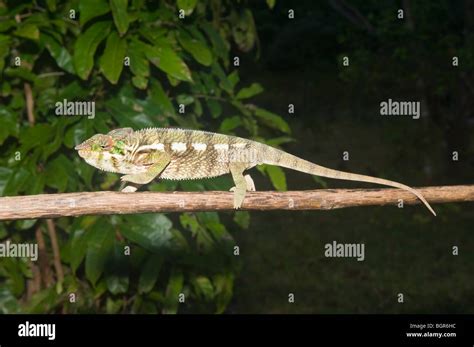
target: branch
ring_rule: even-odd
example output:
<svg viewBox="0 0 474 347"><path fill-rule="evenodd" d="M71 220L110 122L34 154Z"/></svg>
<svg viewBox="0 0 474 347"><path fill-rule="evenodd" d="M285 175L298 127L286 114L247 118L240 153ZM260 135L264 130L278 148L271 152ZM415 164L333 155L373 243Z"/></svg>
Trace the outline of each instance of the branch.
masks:
<svg viewBox="0 0 474 347"><path fill-rule="evenodd" d="M114 214L128 214L154 212L218 211L233 210L233 193L216 191L208 192L146 192L126 193L105 191L101 192L67 193L61 194L46 194L0 198L0 220L32 219L41 218L55 218L65 216L97 215ZM356 206L397 205L402 198L404 204L417 204L421 202L412 194L399 189L320 189L322 190L277 192L272 191L248 192L242 210L328 210ZM449 186L418 188L430 203L440 203L474 201L474 184L463 186Z"/></svg>

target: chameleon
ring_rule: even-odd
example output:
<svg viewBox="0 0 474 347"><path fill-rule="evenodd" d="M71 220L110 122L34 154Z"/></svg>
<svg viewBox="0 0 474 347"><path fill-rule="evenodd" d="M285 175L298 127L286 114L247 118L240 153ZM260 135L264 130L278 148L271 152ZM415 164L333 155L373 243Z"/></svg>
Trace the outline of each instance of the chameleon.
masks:
<svg viewBox="0 0 474 347"><path fill-rule="evenodd" d="M244 175L245 171L261 164L275 165L313 175L334 179L373 183L403 189L412 193L420 199L432 214L437 215L420 192L404 184L380 178L340 171L324 167L305 160L274 147L258 142L239 137L198 130L171 128L148 128L135 131L131 128L122 128L113 130L106 134L96 134L75 147L79 155L89 164L101 170L120 174L124 192L134 192L139 187L150 182L156 178L176 180L211 178L231 173L235 186L230 190L234 192L233 205L235 209L241 208L247 191L255 191L255 185L250 175Z"/></svg>

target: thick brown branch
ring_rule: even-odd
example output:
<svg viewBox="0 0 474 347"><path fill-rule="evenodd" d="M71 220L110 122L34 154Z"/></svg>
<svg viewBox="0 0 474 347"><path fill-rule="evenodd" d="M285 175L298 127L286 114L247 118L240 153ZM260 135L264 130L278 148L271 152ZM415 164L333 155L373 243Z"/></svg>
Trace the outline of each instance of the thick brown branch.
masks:
<svg viewBox="0 0 474 347"><path fill-rule="evenodd" d="M106 214L127 214L153 212L212 211L233 210L233 192L166 192L162 193L150 192L123 193L119 192L92 192L57 194L47 194L0 198L0 220L7 220L41 218L54 218L64 216L99 215ZM243 205L243 210L326 210L357 206L384 205L397 205L402 198L404 204L415 204L420 202L413 194L399 189L321 189L323 190L278 192L269 191L253 192L248 193ZM474 201L474 185L468 186L447 186L418 188L430 203L440 203Z"/></svg>

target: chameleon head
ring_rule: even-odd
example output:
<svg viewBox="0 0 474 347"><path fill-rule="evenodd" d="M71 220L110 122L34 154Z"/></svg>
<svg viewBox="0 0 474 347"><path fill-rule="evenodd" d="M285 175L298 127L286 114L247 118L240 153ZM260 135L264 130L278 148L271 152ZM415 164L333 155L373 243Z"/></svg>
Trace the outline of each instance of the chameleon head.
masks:
<svg viewBox="0 0 474 347"><path fill-rule="evenodd" d="M97 134L75 147L81 157L89 164L101 170L113 172L119 172L118 163L120 163L125 155L125 151L124 149L125 145L123 141L117 140L108 134L107 135Z"/></svg>

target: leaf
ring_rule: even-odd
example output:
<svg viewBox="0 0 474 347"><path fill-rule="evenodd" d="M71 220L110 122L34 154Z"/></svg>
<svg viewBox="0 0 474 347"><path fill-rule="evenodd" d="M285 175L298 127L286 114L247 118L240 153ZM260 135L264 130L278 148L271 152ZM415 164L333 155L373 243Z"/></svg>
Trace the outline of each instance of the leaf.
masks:
<svg viewBox="0 0 474 347"><path fill-rule="evenodd" d="M201 64L206 66L210 66L212 62L212 54L208 47L202 42L192 37L183 30L178 33L178 39L182 47L192 55L195 60Z"/></svg>
<svg viewBox="0 0 474 347"><path fill-rule="evenodd" d="M160 105L163 111L164 116L171 117L175 115L175 109L170 99L164 90L161 84L158 80L154 80L151 86L150 95L151 99L159 105Z"/></svg>
<svg viewBox="0 0 474 347"><path fill-rule="evenodd" d="M39 30L37 26L33 24L24 24L19 27L15 32L14 30L14 35L25 38L33 40L38 40L40 35L40 34Z"/></svg>
<svg viewBox="0 0 474 347"><path fill-rule="evenodd" d="M266 0L267 6L271 9L273 9L275 5L276 0Z"/></svg>
<svg viewBox="0 0 474 347"><path fill-rule="evenodd" d="M10 169L5 167L0 167L0 196L3 196L4 191L8 181L10 178L12 174L13 170Z"/></svg>
<svg viewBox="0 0 474 347"><path fill-rule="evenodd" d="M210 281L208 277L203 276L199 276L195 278L194 278L192 282L193 285L197 294L201 297L206 301L211 301L214 297L214 288L211 281Z"/></svg>
<svg viewBox="0 0 474 347"><path fill-rule="evenodd" d="M130 59L130 69L135 76L132 77L132 82L134 86L140 89L146 89L148 82L148 78L150 73L149 62L146 57L145 53L141 50L141 46L136 44L134 40L132 40L129 45L127 54Z"/></svg>
<svg viewBox="0 0 474 347"><path fill-rule="evenodd" d="M184 280L184 276L182 272L173 268L169 279L166 291L165 303L164 307L162 311L163 314L173 314L177 313L179 303L178 299L182 289Z"/></svg>
<svg viewBox="0 0 474 347"><path fill-rule="evenodd" d="M124 65L124 60L125 54L127 47L125 39L121 39L115 32L112 32L107 39L105 48L104 52L99 61L101 71L103 74L112 84L116 84L118 81Z"/></svg>
<svg viewBox="0 0 474 347"><path fill-rule="evenodd" d="M5 69L5 75L11 78L17 77L34 83L37 79L37 75L34 73L25 68L21 67L11 68L9 67Z"/></svg>
<svg viewBox="0 0 474 347"><path fill-rule="evenodd" d="M114 295L119 294L126 293L128 289L129 285L129 279L128 256L124 252L124 245L117 241L115 241L112 252L111 257L108 258L105 269L105 277L108 290Z"/></svg>
<svg viewBox="0 0 474 347"><path fill-rule="evenodd" d="M206 22L200 26L205 32L212 43L214 54L221 58L227 67L229 57L228 54L229 50L229 46L228 42L224 40L217 30L214 28L212 24Z"/></svg>
<svg viewBox="0 0 474 347"><path fill-rule="evenodd" d="M72 61L72 57L65 47L59 43L52 37L48 35L43 33L41 36L41 41L45 46L53 59L55 60L59 67L70 73L75 73Z"/></svg>
<svg viewBox="0 0 474 347"><path fill-rule="evenodd" d="M51 142L55 134L53 128L50 124L38 124L33 127L23 128L20 134L20 142L22 145L19 150L21 153L25 153L34 147L42 146Z"/></svg>
<svg viewBox="0 0 474 347"><path fill-rule="evenodd" d="M196 98L194 101L194 112L197 116L201 116L203 112L202 104L199 99Z"/></svg>
<svg viewBox="0 0 474 347"><path fill-rule="evenodd" d="M123 226L120 230L123 235L128 239L153 252L165 250L169 249L173 247L173 236L170 231L172 224L170 220L163 214L141 214L139 215L132 215L124 217L124 221Z"/></svg>
<svg viewBox="0 0 474 347"><path fill-rule="evenodd" d="M132 83L135 87L139 89L144 90L147 88L148 83L148 79L144 77L140 76L133 76L132 79Z"/></svg>
<svg viewBox="0 0 474 347"><path fill-rule="evenodd" d="M184 94L180 94L176 97L176 102L177 100L178 104L189 105L194 102L194 98L192 95Z"/></svg>
<svg viewBox="0 0 474 347"><path fill-rule="evenodd" d="M279 137L267 140L266 143L267 144L271 146L278 146L285 143L293 142L296 140L292 138L287 136L281 136L283 137Z"/></svg>
<svg viewBox="0 0 474 347"><path fill-rule="evenodd" d="M19 264L20 260L13 258L4 258L2 262L3 267L7 274L7 279L6 283L8 288L11 290L12 294L18 297L24 292L25 288L25 279L21 272ZM2 287L4 286L2 283Z"/></svg>
<svg viewBox="0 0 474 347"><path fill-rule="evenodd" d="M270 165L265 167L265 170L268 174L273 185L277 190L284 191L287 189L286 179L284 171L279 167L277 166L270 166Z"/></svg>
<svg viewBox="0 0 474 347"><path fill-rule="evenodd" d="M156 282L157 278L162 266L163 260L163 256L156 254L151 254L146 261L141 272L138 285L138 293L146 293L152 290Z"/></svg>
<svg viewBox="0 0 474 347"><path fill-rule="evenodd" d="M55 12L56 10L56 0L46 0L47 7L50 12Z"/></svg>
<svg viewBox="0 0 474 347"><path fill-rule="evenodd" d="M233 219L235 223L239 225L242 229L248 229L248 228L250 224L250 214L246 211L237 211L234 213L234 217Z"/></svg>
<svg viewBox="0 0 474 347"><path fill-rule="evenodd" d="M185 14L186 15L190 15L193 11L197 3L197 0L177 0L177 5L179 10L180 9L184 10Z"/></svg>
<svg viewBox="0 0 474 347"><path fill-rule="evenodd" d="M0 35L0 74L3 70L5 65L5 57L7 57L10 51L10 45L9 47L10 41L10 37L4 35Z"/></svg>
<svg viewBox="0 0 474 347"><path fill-rule="evenodd" d="M246 52L250 51L253 47L257 39L257 34L255 24L252 13L249 9L245 9L241 14L236 22L232 27L232 31L233 37L240 50Z"/></svg>
<svg viewBox="0 0 474 347"><path fill-rule="evenodd" d="M71 161L65 156L65 155L61 154L53 160L48 163L46 167L45 177L48 186L56 189L60 192L64 192L67 187L69 179L76 179L75 169Z"/></svg>
<svg viewBox="0 0 474 347"><path fill-rule="evenodd" d="M266 125L272 128L274 128L286 133L291 133L290 127L289 126L287 122L281 117L273 113L263 109L256 107L254 109L254 114Z"/></svg>
<svg viewBox="0 0 474 347"><path fill-rule="evenodd" d="M207 99L206 102L209 109L213 118L217 118L221 115L222 111L222 107L220 103L216 100L212 99Z"/></svg>
<svg viewBox="0 0 474 347"><path fill-rule="evenodd" d="M124 300L123 299L119 299L115 300L110 297L107 297L105 308L106 313L109 314L117 314L122 308L124 304Z"/></svg>
<svg viewBox="0 0 474 347"><path fill-rule="evenodd" d="M121 36L123 36L127 32L129 25L129 17L127 12L128 0L110 0L110 6L112 10L113 17L115 25Z"/></svg>
<svg viewBox="0 0 474 347"><path fill-rule="evenodd" d="M114 239L114 233L109 224L105 222L105 219L100 219L91 229L89 232L87 254L86 253L85 271L87 279L95 286L96 283L103 271L108 258L112 252Z"/></svg>
<svg viewBox="0 0 474 347"><path fill-rule="evenodd" d="M260 94L264 90L262 86L258 83L253 83L248 87L243 88L237 93L236 98L239 99L246 99L254 96Z"/></svg>
<svg viewBox="0 0 474 347"><path fill-rule="evenodd" d="M80 35L76 41L74 51L74 65L78 76L85 80L87 79L92 69L94 61L93 59L98 46L107 36L110 30L110 22L99 22L94 24L85 32Z"/></svg>
<svg viewBox="0 0 474 347"><path fill-rule="evenodd" d="M216 296L216 307L217 305L216 313L223 313L225 310L228 304L232 298L233 292L233 284L234 278L232 273L227 273L225 274L218 274L213 277L213 282L215 290Z"/></svg>
<svg viewBox="0 0 474 347"><path fill-rule="evenodd" d="M42 290L33 294L32 298L30 299L26 308L26 313L32 314L37 314L41 313L48 312L54 308L56 302L58 297L54 286L50 286L50 287Z"/></svg>
<svg viewBox="0 0 474 347"><path fill-rule="evenodd" d="M108 2L105 0L82 0L79 2L80 20L81 26L84 26L86 22L96 17L101 16L111 11Z"/></svg>
<svg viewBox="0 0 474 347"><path fill-rule="evenodd" d="M0 314L11 314L18 313L20 312L20 308L19 301L6 286L1 286L0 289Z"/></svg>
<svg viewBox="0 0 474 347"><path fill-rule="evenodd" d="M158 47L147 45L141 43L144 51L148 59L157 67L174 78L184 81L192 81L191 73L188 67L180 57L169 47L164 46Z"/></svg>
<svg viewBox="0 0 474 347"><path fill-rule="evenodd" d="M232 236L228 232L224 224L220 223L219 214L216 212L198 212L197 215L201 224L205 227L214 238L215 240L220 241L233 241Z"/></svg>
<svg viewBox="0 0 474 347"><path fill-rule="evenodd" d="M18 193L25 191L28 184L33 181L33 176L31 172L24 167L20 167L13 172L4 188L3 194L6 196L11 196L18 195Z"/></svg>
<svg viewBox="0 0 474 347"><path fill-rule="evenodd" d="M16 26L16 24L15 20L11 19L9 20L5 19L2 19L1 23L0 21L0 32L5 32L9 30L11 28Z"/></svg>
<svg viewBox="0 0 474 347"><path fill-rule="evenodd" d="M130 58L130 68L133 74L137 76L148 77L150 73L149 68L149 63L144 53L138 48L141 46L134 45L133 40L129 46L128 55Z"/></svg>
<svg viewBox="0 0 474 347"><path fill-rule="evenodd" d="M240 78L237 70L234 70L233 72L229 74L227 78L232 87L233 90L237 84L240 80Z"/></svg>
<svg viewBox="0 0 474 347"><path fill-rule="evenodd" d="M71 249L70 253L71 269L75 273L82 262L86 254L87 251L88 235L91 235L83 229L76 229L72 231L71 242Z"/></svg>
<svg viewBox="0 0 474 347"><path fill-rule="evenodd" d="M14 112L11 111L5 107L0 105L0 117L1 121L0 134L0 145L2 145L5 140L11 135L16 136L18 135L18 130L17 117Z"/></svg>

